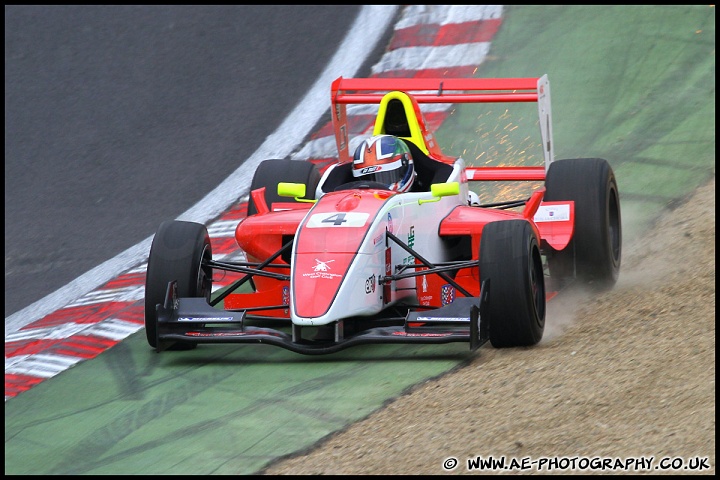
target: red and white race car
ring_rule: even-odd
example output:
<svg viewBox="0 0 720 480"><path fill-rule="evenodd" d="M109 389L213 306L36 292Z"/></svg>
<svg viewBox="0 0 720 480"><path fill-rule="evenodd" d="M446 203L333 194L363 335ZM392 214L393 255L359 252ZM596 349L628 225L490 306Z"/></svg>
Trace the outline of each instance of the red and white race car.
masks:
<svg viewBox="0 0 720 480"><path fill-rule="evenodd" d="M233 342L276 345L301 354L326 354L364 343L430 343L467 342L474 350L489 340L494 347L530 346L540 342L544 331L547 296L575 278L597 288L610 288L617 280L621 257L621 226L619 193L613 170L606 160L595 158L554 160L548 76L537 78L484 79L480 78L375 78L337 79L331 87L331 112L339 159L322 172L312 162L287 159L268 159L259 165L252 182L247 216L238 223L235 236L247 262L214 261L208 230L202 223L165 221L155 235L150 252L146 279L145 324L148 343L157 350L194 348L199 343ZM529 166L468 166L463 158L444 154L426 123L421 104L536 102L544 164ZM413 187L402 192L362 176L385 167L381 163L360 170L361 155L350 151L348 105L374 106L377 110L370 143L389 135L407 144L414 171ZM525 198L479 205L470 182L540 182L540 186ZM231 286L212 293L212 281L225 271L242 274Z"/></svg>

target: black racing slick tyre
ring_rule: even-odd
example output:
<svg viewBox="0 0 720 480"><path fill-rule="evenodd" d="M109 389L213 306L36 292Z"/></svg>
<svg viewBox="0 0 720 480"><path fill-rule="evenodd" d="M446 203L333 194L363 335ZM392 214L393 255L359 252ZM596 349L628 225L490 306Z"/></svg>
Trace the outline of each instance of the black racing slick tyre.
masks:
<svg viewBox="0 0 720 480"><path fill-rule="evenodd" d="M306 185L306 192L305 199L314 199L316 189L321 178L319 171L316 165L308 161L281 159L271 159L262 161L256 170L251 184L250 191L260 188L265 186L265 200L270 209L273 202L292 202L294 199L278 196L277 187L280 182L299 183ZM258 210L251 195L248 204L248 216L256 214Z"/></svg>
<svg viewBox="0 0 720 480"><path fill-rule="evenodd" d="M479 262L481 286L486 280L489 289L486 313L488 319L490 342L496 348L531 346L537 344L542 338L545 324L546 302L544 278L542 259L538 239L530 223L524 220L509 220L489 223L483 228L481 239Z"/></svg>
<svg viewBox="0 0 720 480"><path fill-rule="evenodd" d="M212 259L212 250L209 235L206 227L199 223L180 221L166 221L161 224L153 239L147 266L145 298L145 325L147 340L151 347L157 348L157 305L164 302L169 281L177 281L177 297L203 297L210 301L212 282L212 268L205 265ZM177 343L168 349L182 350L193 349L196 343Z"/></svg>
<svg viewBox="0 0 720 480"><path fill-rule="evenodd" d="M613 170L606 160L598 158L561 159L550 164L545 183L546 189L544 200L549 201L573 200L575 204L575 223L573 236L568 246L560 252L550 249L546 254L550 276L561 284L574 277L583 284L597 290L605 290L613 287L618 278L621 261L622 237L619 191Z"/></svg>

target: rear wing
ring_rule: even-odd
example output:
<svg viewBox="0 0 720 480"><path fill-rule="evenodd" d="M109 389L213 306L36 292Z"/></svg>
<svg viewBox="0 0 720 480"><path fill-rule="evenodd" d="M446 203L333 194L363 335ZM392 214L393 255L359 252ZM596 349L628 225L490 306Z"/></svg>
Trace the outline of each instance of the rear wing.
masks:
<svg viewBox="0 0 720 480"><path fill-rule="evenodd" d="M428 129L419 105L434 103L476 103L537 102L544 166L503 167L467 167L468 180L544 180L546 172L554 158L549 82L546 74L539 78L339 78L331 84L332 121L339 155L339 163L351 161L349 146L347 105L360 104L379 104L380 108L374 125L373 134L390 133L412 141L426 153L437 160L452 163L452 159L443 154L432 133ZM403 110L408 124L406 130L391 131L388 120L394 113L393 108Z"/></svg>

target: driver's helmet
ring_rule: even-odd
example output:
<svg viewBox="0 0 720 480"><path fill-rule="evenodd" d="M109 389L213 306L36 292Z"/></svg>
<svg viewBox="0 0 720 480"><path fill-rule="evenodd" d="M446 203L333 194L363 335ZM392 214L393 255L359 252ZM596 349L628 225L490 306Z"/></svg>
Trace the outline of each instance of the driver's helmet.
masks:
<svg viewBox="0 0 720 480"><path fill-rule="evenodd" d="M399 192L405 192L409 191L415 179L414 164L410 151L406 143L399 138L391 135L377 135L364 140L355 151L353 161L353 175L356 179L376 182L391 190Z"/></svg>

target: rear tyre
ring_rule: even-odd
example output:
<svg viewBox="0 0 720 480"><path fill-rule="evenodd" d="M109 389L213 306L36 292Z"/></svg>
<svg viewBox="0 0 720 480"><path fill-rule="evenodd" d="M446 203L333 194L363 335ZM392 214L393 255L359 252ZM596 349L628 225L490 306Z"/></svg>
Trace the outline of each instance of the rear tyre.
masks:
<svg viewBox="0 0 720 480"><path fill-rule="evenodd" d="M551 201L573 200L575 204L575 222L573 238L567 247L561 251L549 250L547 257L550 276L562 284L574 277L584 284L598 290L612 289L618 278L621 259L622 238L619 193L613 170L606 160L598 158L575 159L557 160L550 165L545 183L546 189L544 200Z"/></svg>
<svg viewBox="0 0 720 480"><path fill-rule="evenodd" d="M314 199L316 189L321 178L319 171L316 165L308 161L304 161L284 159L272 159L261 162L254 174L250 189L251 191L265 186L265 200L269 208L275 202L290 202L294 200L284 197L280 197L277 192L277 187L280 182L299 183L306 185L306 192L305 199ZM251 196L248 203L248 216L256 214L258 210Z"/></svg>
<svg viewBox="0 0 720 480"><path fill-rule="evenodd" d="M156 306L164 302L168 285L173 280L177 281L177 297L200 297L210 301L212 282L212 268L206 266L206 262L212 259L212 251L209 235L206 227L199 223L180 221L166 221L161 224L153 240L148 261L145 292L145 325L147 340L151 347L157 348L157 313ZM168 349L183 350L195 348L196 343L178 342Z"/></svg>
<svg viewBox="0 0 720 480"><path fill-rule="evenodd" d="M530 223L524 220L510 220L489 223L483 227L480 250L480 283L489 280L489 289L486 313L488 317L490 342L496 348L527 346L535 345L542 339L545 323L546 301L542 260L538 240Z"/></svg>

